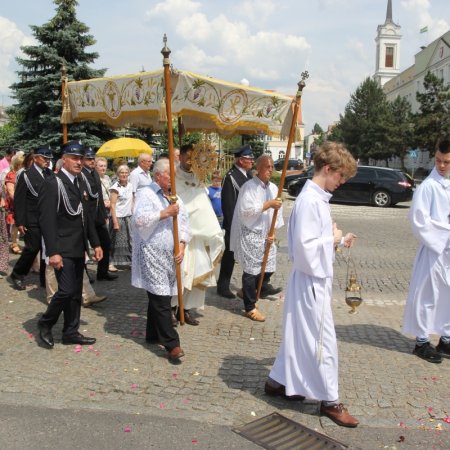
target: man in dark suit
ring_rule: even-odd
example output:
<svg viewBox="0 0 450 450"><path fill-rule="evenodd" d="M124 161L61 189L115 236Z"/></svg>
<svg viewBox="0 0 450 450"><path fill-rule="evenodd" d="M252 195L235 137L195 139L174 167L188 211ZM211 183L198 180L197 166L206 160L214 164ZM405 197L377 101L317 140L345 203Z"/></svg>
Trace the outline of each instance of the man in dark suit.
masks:
<svg viewBox="0 0 450 450"><path fill-rule="evenodd" d="M103 198L100 178L95 168L95 152L90 148L85 148L85 153L82 162L83 166L81 175L87 185L87 189L89 208L89 213L94 222L97 234L99 238L101 247L103 252L103 259L98 263L97 272L97 280L104 280L111 281L117 279L117 275L110 274L108 271L109 266L111 241L107 225L107 213Z"/></svg>
<svg viewBox="0 0 450 450"><path fill-rule="evenodd" d="M47 177L55 176L49 168L53 155L50 148L42 147L35 150L33 158L33 164L21 173L17 181L14 196L14 208L15 222L19 231L24 237L25 246L20 257L16 263L11 274L11 280L14 286L18 290L25 290L25 285L24 278L29 272L37 255L41 249L41 231L38 219L38 202L40 189ZM41 258L40 278L41 286L45 286L45 264Z"/></svg>
<svg viewBox="0 0 450 450"><path fill-rule="evenodd" d="M227 173L223 180L221 201L223 216L223 228L225 231L225 250L221 261L220 274L217 283L217 292L220 296L231 299L236 297L230 290L230 282L235 262L234 257L234 253L230 251L230 236L232 220L235 207L240 188L248 179L252 178L251 170L253 165L254 157L250 144L239 148L234 152L235 160L233 167Z"/></svg>
<svg viewBox="0 0 450 450"><path fill-rule="evenodd" d="M95 338L86 337L79 333L81 303L82 299L82 288L85 254L89 249L88 238L95 252L94 260L102 260L102 251L94 224L88 212L88 188L80 175L82 168L83 146L77 142L69 142L63 146L62 152L63 166L56 176L46 179L40 191L38 206L39 214L39 222L45 245L46 255L49 259L48 263L54 268L58 284L58 289L51 301L46 311L38 321L39 334L44 345L48 348L53 348L54 344L52 329L62 312L64 312L64 324L62 332L62 344L71 344L90 345L96 342Z"/></svg>

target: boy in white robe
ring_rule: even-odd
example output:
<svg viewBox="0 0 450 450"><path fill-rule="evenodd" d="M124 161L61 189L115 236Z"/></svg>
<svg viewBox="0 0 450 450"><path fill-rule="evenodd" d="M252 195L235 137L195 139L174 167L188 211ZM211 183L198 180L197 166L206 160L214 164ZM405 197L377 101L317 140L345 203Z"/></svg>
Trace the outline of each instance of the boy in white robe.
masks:
<svg viewBox="0 0 450 450"><path fill-rule="evenodd" d="M302 400L306 397L321 401L320 412L341 426L356 427L359 423L339 401L338 388L338 367L337 344L331 305L334 251L336 246L351 247L356 236L349 232L345 237L332 221L329 200L333 191L356 173L356 161L341 143L325 142L314 156L315 173L312 180L308 180L296 201L289 220L288 231L288 241L289 257L293 265L289 279L285 299L282 342L265 388L266 395L279 395L286 398Z"/></svg>
<svg viewBox="0 0 450 450"><path fill-rule="evenodd" d="M435 166L431 173L421 184L415 193L409 215L413 233L420 242L414 265L404 317L403 332L416 335L416 345L412 353L431 363L440 363L443 357L450 358L450 140L446 139L441 142L435 155ZM429 334L436 334L441 336L437 347L431 345Z"/></svg>

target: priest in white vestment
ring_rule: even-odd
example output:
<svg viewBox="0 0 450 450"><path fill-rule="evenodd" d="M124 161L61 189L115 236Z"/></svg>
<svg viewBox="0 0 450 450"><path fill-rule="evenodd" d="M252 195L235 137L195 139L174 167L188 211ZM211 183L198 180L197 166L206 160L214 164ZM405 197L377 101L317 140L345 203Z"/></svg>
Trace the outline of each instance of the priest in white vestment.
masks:
<svg viewBox="0 0 450 450"><path fill-rule="evenodd" d="M224 249L224 242L223 231L220 226L209 199L207 189L192 170L191 157L193 149L192 143L181 146L180 153L180 163L176 175L176 193L182 200L188 212L192 238L186 249L182 267L184 292L184 318L186 323L190 325L199 325L198 320L192 315L191 310L204 307L206 291L207 287L216 286L216 274ZM177 306L177 298L172 298L172 306Z"/></svg>
<svg viewBox="0 0 450 450"><path fill-rule="evenodd" d="M277 229L284 225L281 200L277 198L278 192L277 186L270 181L274 168L272 158L266 154L259 156L255 163L257 175L241 186L233 216L230 240L230 250L234 252L234 258L241 266L243 271L242 280L242 288L245 313L251 320L260 321L265 321L265 317L256 307L256 292L259 282L264 254L267 240L271 242L261 293L265 292L276 293L282 290L274 288L269 283L271 276L276 269L276 246L273 242L274 236L268 236L272 221L274 210L278 210L277 220L275 225Z"/></svg>
<svg viewBox="0 0 450 450"><path fill-rule="evenodd" d="M339 401L338 386L338 361L337 344L331 305L332 295L333 267L335 246L342 245L349 247L353 244L355 236L349 232L345 237L332 221L329 203L332 191L356 173L356 162L342 144L327 141L314 156L315 171L313 179L307 181L295 203L288 223L288 242L289 258L292 263L292 270L290 274L285 298L282 342L265 388L267 394L302 400L306 397L321 401L320 412L341 426L354 427L359 423Z"/></svg>
<svg viewBox="0 0 450 450"><path fill-rule="evenodd" d="M413 268L408 297L405 310L403 328L404 332L416 336L416 345L412 353L431 363L440 363L443 357L450 358L450 140L444 140L439 145L435 157L435 166L431 173L420 185L415 192L409 216L413 232L420 243ZM430 334L441 336L438 344L435 348L430 341Z"/></svg>
<svg viewBox="0 0 450 450"><path fill-rule="evenodd" d="M180 345L179 335L173 326L171 304L172 296L177 294L176 271L175 263L182 263L185 248L191 237L186 209L180 200L175 204L170 203L170 177L168 160L157 160L154 169L154 181L148 187L144 187L137 192L134 212L132 217L133 233L132 264L132 285L146 290L149 302L147 316L146 341L152 344L161 344L167 349L169 360L176 361L185 355ZM179 245L180 253L174 256L173 223L173 216L178 216Z"/></svg>

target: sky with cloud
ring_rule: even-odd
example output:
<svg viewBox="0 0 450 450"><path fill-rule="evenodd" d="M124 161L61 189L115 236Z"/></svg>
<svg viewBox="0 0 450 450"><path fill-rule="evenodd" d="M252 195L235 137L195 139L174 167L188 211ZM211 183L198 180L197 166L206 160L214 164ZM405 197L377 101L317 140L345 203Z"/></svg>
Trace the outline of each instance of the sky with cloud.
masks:
<svg viewBox="0 0 450 450"><path fill-rule="evenodd" d="M310 77L304 92L302 106L306 135L317 122L324 128L338 119L356 88L368 76L373 75L375 68L375 39L377 26L385 21L387 0L156 0L78 0L77 17L89 27L97 42L89 51L96 50L100 55L94 66L108 69L107 75L118 75L162 68L162 36L167 33L173 67L236 82L246 79L252 86L279 91L291 95L295 94L301 72L308 70ZM0 104L7 105L11 103L8 86L15 81L17 66L14 58L20 54L20 46L34 42L29 25L42 25L54 16L55 6L51 0L4 1L0 10ZM413 65L415 53L448 30L450 22L450 2L446 0L393 0L393 20L401 26L401 70ZM418 31L428 25L427 34Z"/></svg>

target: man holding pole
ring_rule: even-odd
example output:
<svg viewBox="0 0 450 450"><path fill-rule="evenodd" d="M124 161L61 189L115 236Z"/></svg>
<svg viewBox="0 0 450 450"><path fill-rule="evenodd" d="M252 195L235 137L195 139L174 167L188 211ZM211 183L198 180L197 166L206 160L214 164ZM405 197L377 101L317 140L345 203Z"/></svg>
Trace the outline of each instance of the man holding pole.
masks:
<svg viewBox="0 0 450 450"><path fill-rule="evenodd" d="M277 197L278 188L270 180L274 169L272 157L262 154L256 161L257 176L253 178L242 186L235 209L231 229L230 248L234 253L235 259L241 264L243 272L242 278L243 296L246 316L255 321L265 321L264 315L256 308L258 283L261 275L261 266L266 245L273 243L274 236L268 236L274 210L279 210L275 227L279 228L284 225L281 207L283 203ZM271 244L263 281L261 296L274 295L282 290L273 287L269 282L271 276L276 269L276 246Z"/></svg>
<svg viewBox="0 0 450 450"><path fill-rule="evenodd" d="M185 247L191 238L187 213L183 203L178 199L177 203L170 203L171 185L169 161L165 159L159 159L155 164L153 173L154 179L149 188L138 191L136 198L136 203L133 218L132 281L132 285L146 290L149 300L147 318L146 341L150 343L158 343L164 346L168 352L168 360L175 361L184 356L184 352L180 346L179 336L172 323L171 299L173 295L177 295L176 272L175 264L179 264L183 261ZM179 254L174 256L173 220L174 216L178 216L179 232Z"/></svg>
<svg viewBox="0 0 450 450"><path fill-rule="evenodd" d="M254 160L254 156L250 145L245 145L234 151L235 161L234 165L227 173L223 182L221 199L223 216L223 228L225 231L224 240L225 238L225 250L221 262L219 278L217 282L217 292L221 297L233 299L236 297L230 289L230 284L235 262L234 255L230 248L230 235L233 216L237 200L241 186L247 181L252 178L251 170Z"/></svg>

